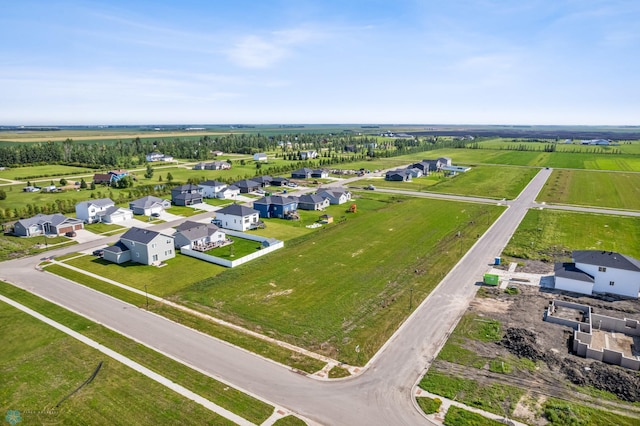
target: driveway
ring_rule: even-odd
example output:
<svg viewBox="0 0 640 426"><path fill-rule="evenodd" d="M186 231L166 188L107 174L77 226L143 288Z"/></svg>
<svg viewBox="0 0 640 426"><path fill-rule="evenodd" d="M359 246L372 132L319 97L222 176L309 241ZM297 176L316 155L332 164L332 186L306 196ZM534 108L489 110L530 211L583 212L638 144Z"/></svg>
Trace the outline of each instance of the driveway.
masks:
<svg viewBox="0 0 640 426"><path fill-rule="evenodd" d="M104 236L96 234L84 229L80 229L82 230L76 230L76 236L71 238L73 239L73 240L78 242L79 244L94 241L99 239L104 238Z"/></svg>
<svg viewBox="0 0 640 426"><path fill-rule="evenodd" d="M154 225L154 224L149 222L148 220L149 218L145 216L137 216L141 218L141 220L137 219L131 219L123 221L118 223L118 225L124 226L128 228L134 227L143 228L147 228Z"/></svg>
<svg viewBox="0 0 640 426"><path fill-rule="evenodd" d="M201 210L209 212L213 212L221 208L222 207L216 206L215 206L205 203L198 203L200 204L195 204L188 207L190 207L194 208L196 210Z"/></svg>

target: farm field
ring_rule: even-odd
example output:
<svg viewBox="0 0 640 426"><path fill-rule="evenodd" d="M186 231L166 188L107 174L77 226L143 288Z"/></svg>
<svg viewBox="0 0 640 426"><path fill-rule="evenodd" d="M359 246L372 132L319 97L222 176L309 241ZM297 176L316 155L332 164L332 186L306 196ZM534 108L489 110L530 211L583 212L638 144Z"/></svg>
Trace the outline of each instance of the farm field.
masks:
<svg viewBox="0 0 640 426"><path fill-rule="evenodd" d="M637 239L640 234L640 218L593 214L551 210L550 209L528 211L520 225L503 251L503 255L525 259L537 259L547 261L566 259L573 250L597 250L616 251L640 259L640 246Z"/></svg>
<svg viewBox="0 0 640 426"><path fill-rule="evenodd" d="M578 205L614 208L629 210L640 210L640 174L632 173L619 173L595 172L572 170L554 170L552 174L539 195L538 200L550 203Z"/></svg>
<svg viewBox="0 0 640 426"><path fill-rule="evenodd" d="M58 179L54 179L54 183L58 185L59 178L65 176L71 176L92 175L97 172L96 170L83 167L77 167L61 165L42 165L40 166L35 166L11 168L0 171L0 178L12 180L46 180L50 177L52 178L57 177Z"/></svg>
<svg viewBox="0 0 640 426"><path fill-rule="evenodd" d="M365 185L369 183L382 188L390 188L414 191L423 191L483 197L499 199L513 199L519 194L533 177L538 173L539 169L535 168L510 167L505 166L475 166L470 171L447 178L440 173L435 173L425 177L415 178L410 182L399 182L385 181L384 178L378 179L367 179L357 183Z"/></svg>
<svg viewBox="0 0 640 426"><path fill-rule="evenodd" d="M3 350L0 359L0 374L3 383L0 394L5 408L20 411L20 415L25 424L99 424L103 423L118 424L124 419L137 424L161 424L178 421L196 425L214 422L218 424L233 424L225 419L153 381L141 374L7 304L0 302L0 326L3 338ZM89 377L102 360L103 365L93 381L65 401L59 407L55 406ZM184 416L185 410L190 416Z"/></svg>
<svg viewBox="0 0 640 426"><path fill-rule="evenodd" d="M174 294L171 299L212 315L355 365L361 365L376 352L403 320L435 286L462 254L502 211L501 207L423 199L412 199L371 194L357 199L358 213L337 224L287 242L284 248L265 257L201 281ZM357 344L363 349L357 355L354 350Z"/></svg>
<svg viewBox="0 0 640 426"><path fill-rule="evenodd" d="M555 145L556 152L580 152L587 153L596 151L606 154L612 152L620 152L623 154L640 154L640 141L629 141L615 142L619 145L602 146L598 145L584 145L580 144L580 140L576 140L569 144L564 143L564 139L557 142ZM477 144L483 149L507 149L511 147L523 145L529 149L543 151L546 145L552 144L555 140L545 140L541 142L517 139L505 138L492 138L478 141Z"/></svg>
<svg viewBox="0 0 640 426"><path fill-rule="evenodd" d="M539 167L568 168L600 170L640 172L640 155L617 155L609 154L550 152L515 151L480 149L457 149L447 148L429 151L428 157L451 157L454 165L461 164L467 165L486 164L496 164Z"/></svg>

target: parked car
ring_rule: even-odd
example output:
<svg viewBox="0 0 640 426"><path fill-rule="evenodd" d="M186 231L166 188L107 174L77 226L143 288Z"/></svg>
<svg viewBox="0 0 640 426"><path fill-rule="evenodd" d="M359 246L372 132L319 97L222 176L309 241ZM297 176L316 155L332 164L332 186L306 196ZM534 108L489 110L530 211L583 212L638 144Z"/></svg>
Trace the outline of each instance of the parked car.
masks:
<svg viewBox="0 0 640 426"><path fill-rule="evenodd" d="M96 250L95 250L91 253L95 256L102 257L104 253L104 250L102 249L98 249Z"/></svg>
<svg viewBox="0 0 640 426"><path fill-rule="evenodd" d="M286 185L289 187L290 187L294 188L298 186L298 184L294 182L290 182Z"/></svg>
<svg viewBox="0 0 640 426"><path fill-rule="evenodd" d="M151 216L155 218L159 218L160 217L160 213L159 213L155 212L157 213L152 213Z"/></svg>
<svg viewBox="0 0 640 426"><path fill-rule="evenodd" d="M366 190L374 190L376 189L374 185L369 185L363 188Z"/></svg>
<svg viewBox="0 0 640 426"><path fill-rule="evenodd" d="M78 234L74 231L69 231L65 233L65 236L68 237L76 237L77 235Z"/></svg>

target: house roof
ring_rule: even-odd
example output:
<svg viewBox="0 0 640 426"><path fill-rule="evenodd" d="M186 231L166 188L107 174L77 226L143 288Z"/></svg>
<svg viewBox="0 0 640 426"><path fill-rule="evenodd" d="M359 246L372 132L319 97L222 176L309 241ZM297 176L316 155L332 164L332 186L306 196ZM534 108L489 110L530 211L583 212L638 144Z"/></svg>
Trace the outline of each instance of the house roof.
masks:
<svg viewBox="0 0 640 426"><path fill-rule="evenodd" d="M93 176L94 181L110 181L112 175L107 173L108 174L94 174L94 178Z"/></svg>
<svg viewBox="0 0 640 426"><path fill-rule="evenodd" d="M139 199L130 202L130 206L137 208L142 208L144 209L149 208L156 204L163 204L169 201L153 196L146 196Z"/></svg>
<svg viewBox="0 0 640 426"><path fill-rule="evenodd" d="M189 200L202 199L202 194L198 193L182 193L172 196L173 200Z"/></svg>
<svg viewBox="0 0 640 426"><path fill-rule="evenodd" d="M298 201L299 203L312 204L317 204L322 203L324 202L326 198L321 196L317 194L306 194L299 197L298 196Z"/></svg>
<svg viewBox="0 0 640 426"><path fill-rule="evenodd" d="M159 235L161 234L158 232L142 228L132 227L126 232L121 236L121 240L124 239L132 241L143 244L147 244Z"/></svg>
<svg viewBox="0 0 640 426"><path fill-rule="evenodd" d="M302 168L297 170L293 172L291 173L293 174L310 174L314 172L315 171L309 168Z"/></svg>
<svg viewBox="0 0 640 426"><path fill-rule="evenodd" d="M185 192L199 191L199 187L197 185L191 184L185 184L180 186L172 188L171 190L172 192L176 191Z"/></svg>
<svg viewBox="0 0 640 426"><path fill-rule="evenodd" d="M282 177L276 177L272 179L272 182L288 182L289 180L288 178Z"/></svg>
<svg viewBox="0 0 640 426"><path fill-rule="evenodd" d="M248 188L257 187L261 185L257 182L252 180L244 179L246 180L242 180L235 182L233 184L239 188Z"/></svg>
<svg viewBox="0 0 640 426"><path fill-rule="evenodd" d="M129 248L121 242L119 241L114 244L114 245L104 248L104 251L116 253L119 253L124 252L129 250Z"/></svg>
<svg viewBox="0 0 640 426"><path fill-rule="evenodd" d="M66 221L77 222L81 222L81 220L73 218L69 218L59 213L57 213L50 215L38 214L30 218L22 219L16 222L26 228L35 225L42 225L46 223L51 223L51 225L56 226L61 224Z"/></svg>
<svg viewBox="0 0 640 426"><path fill-rule="evenodd" d="M224 190L225 192L229 190L235 191L239 191L240 189L240 188L234 185L231 185L227 186Z"/></svg>
<svg viewBox="0 0 640 426"><path fill-rule="evenodd" d="M349 192L345 189L343 188L334 188L330 189L326 189L319 191L318 192L319 195L326 194L332 197L337 198L341 197L344 193L345 194Z"/></svg>
<svg viewBox="0 0 640 426"><path fill-rule="evenodd" d="M206 237L212 235L220 229L216 226L212 224L206 224L194 222L190 222L192 225L183 229L182 229L177 232L189 240L192 241Z"/></svg>
<svg viewBox="0 0 640 426"><path fill-rule="evenodd" d="M292 198L281 196L267 196L253 202L255 207L255 204L268 205L286 205L296 203L296 200Z"/></svg>
<svg viewBox="0 0 640 426"><path fill-rule="evenodd" d="M77 204L78 206L82 205L86 205L87 207L91 205L94 205L100 207L107 207L112 206L116 203L109 198L103 198L101 199L91 200L80 202Z"/></svg>
<svg viewBox="0 0 640 426"><path fill-rule="evenodd" d="M556 277L566 278L577 281L581 281L587 283L594 283L594 278L590 275L577 268L574 263L567 263L559 262L554 264L554 273Z"/></svg>
<svg viewBox="0 0 640 426"><path fill-rule="evenodd" d="M227 185L223 182L221 182L214 180L207 180L202 182L201 183L200 181L199 186L205 186L214 187L225 186Z"/></svg>
<svg viewBox="0 0 640 426"><path fill-rule="evenodd" d="M266 175L264 176L260 176L249 179L256 182L257 182L261 184L265 184L269 183L273 181L273 178L270 176Z"/></svg>
<svg viewBox="0 0 640 426"><path fill-rule="evenodd" d="M254 214L258 214L258 211L252 208L247 207L239 204L233 204L223 208L217 211L216 213L231 215L240 216L246 216Z"/></svg>
<svg viewBox="0 0 640 426"><path fill-rule="evenodd" d="M574 262L613 268L618 269L640 272L640 261L634 258L615 252L611 252L596 250L577 250L572 252L572 257Z"/></svg>

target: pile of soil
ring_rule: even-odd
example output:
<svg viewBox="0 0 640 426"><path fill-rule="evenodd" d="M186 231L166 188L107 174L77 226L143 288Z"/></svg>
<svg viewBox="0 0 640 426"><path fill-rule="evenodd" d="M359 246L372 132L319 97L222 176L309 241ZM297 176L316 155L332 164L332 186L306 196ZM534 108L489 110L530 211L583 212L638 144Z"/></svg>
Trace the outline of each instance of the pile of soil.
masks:
<svg viewBox="0 0 640 426"><path fill-rule="evenodd" d="M631 402L636 402L640 401L640 375L632 371L608 365L598 362L593 362L586 368L582 368L570 359L564 359L560 371L573 383L582 386L592 386L597 389L610 392L614 394L623 400Z"/></svg>
<svg viewBox="0 0 640 426"><path fill-rule="evenodd" d="M536 335L534 332L520 328L511 327L506 329L504 337L500 342L500 345L506 348L511 353L521 358L526 358L535 362L540 361L547 361L549 354L539 350L540 346L536 341Z"/></svg>

